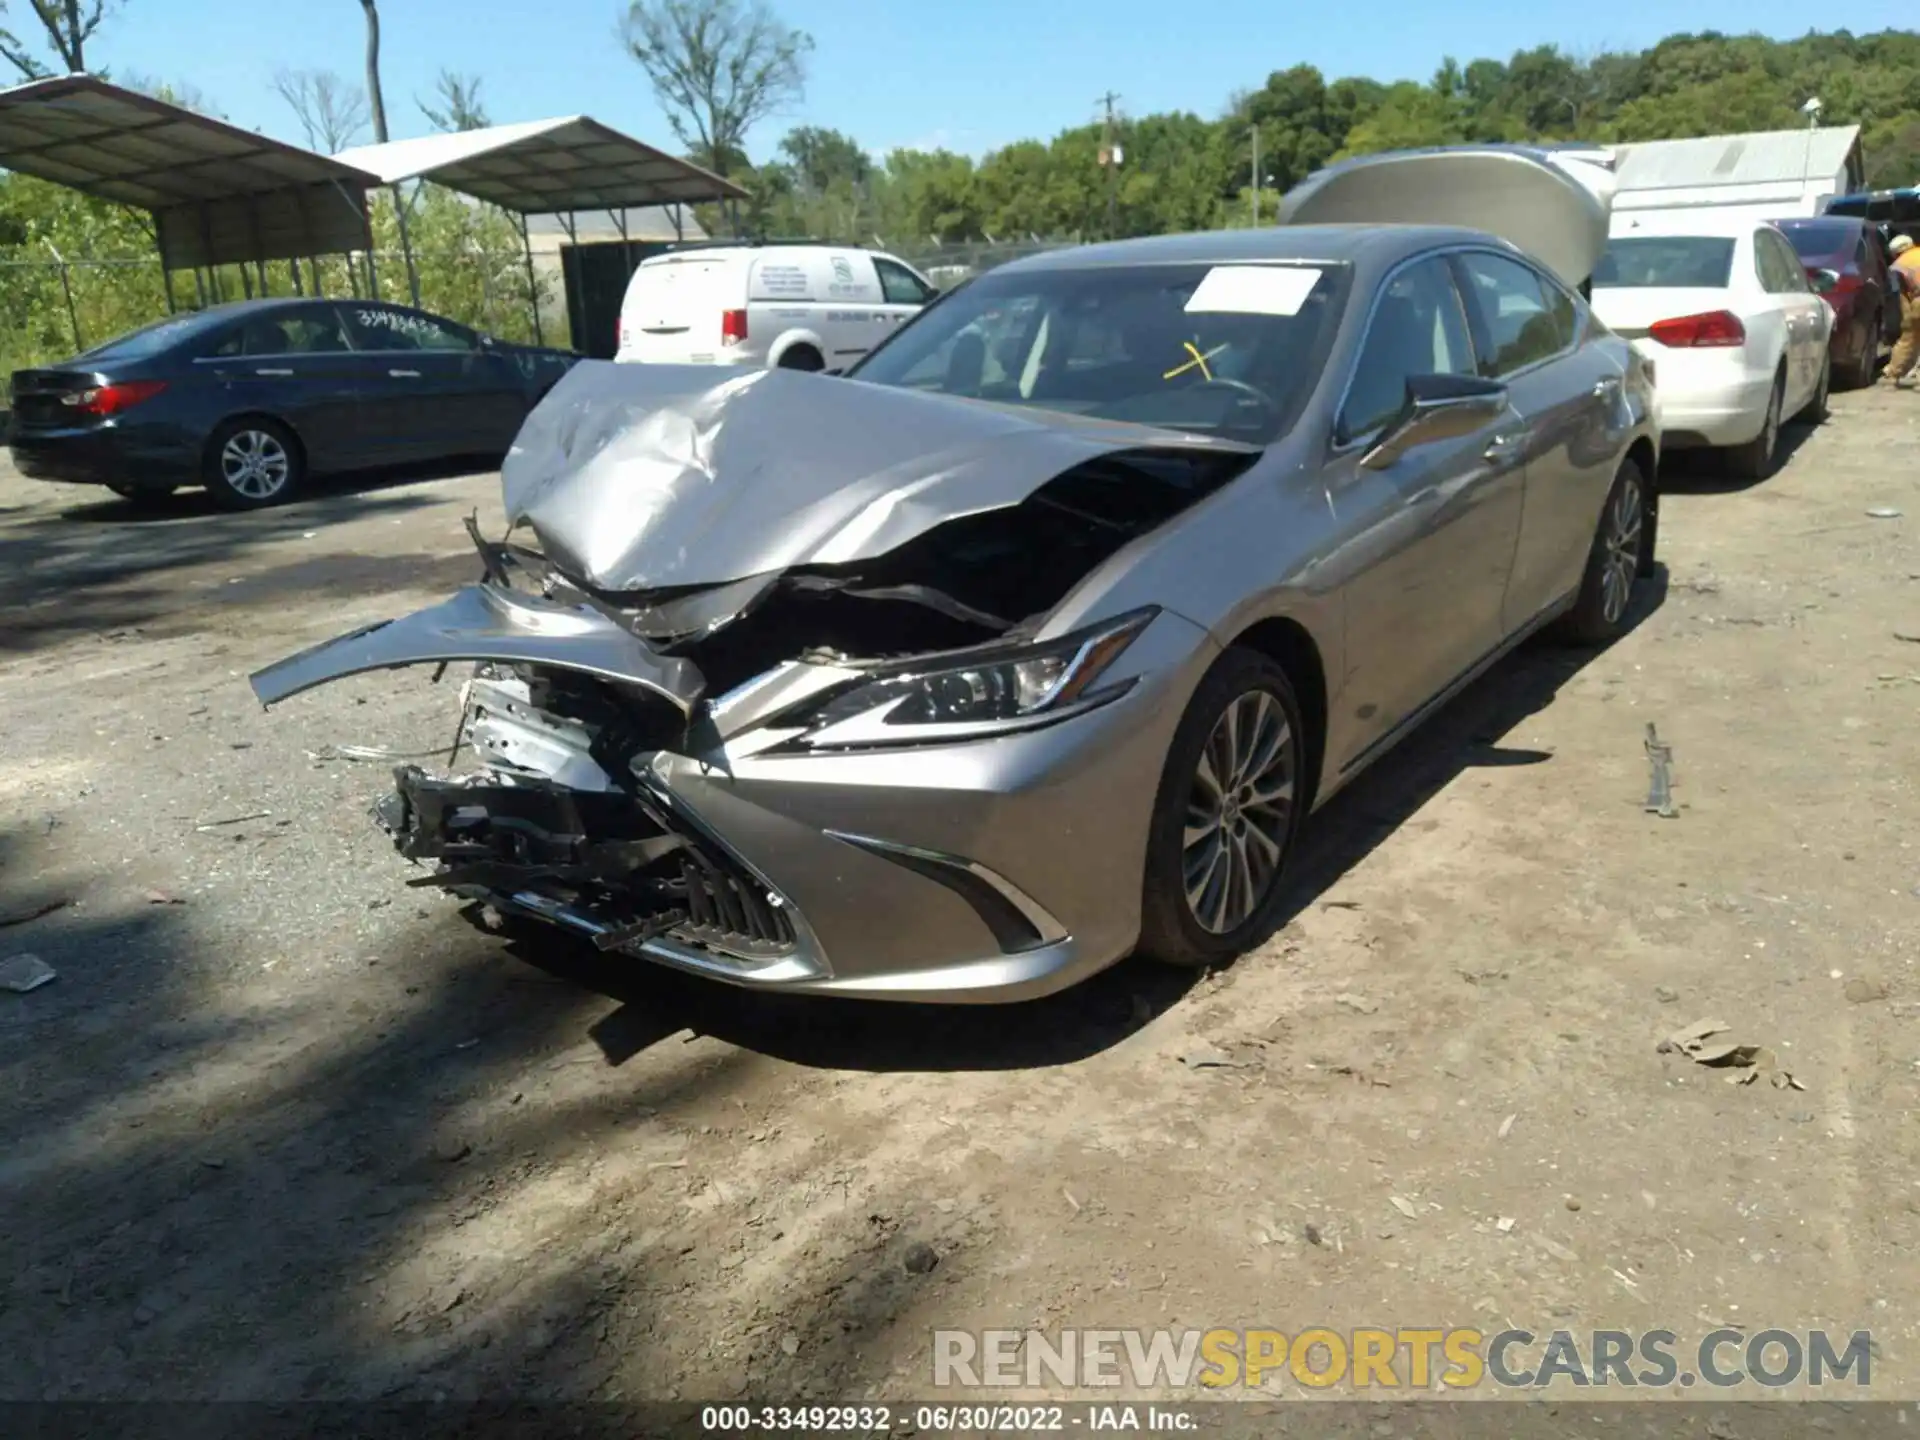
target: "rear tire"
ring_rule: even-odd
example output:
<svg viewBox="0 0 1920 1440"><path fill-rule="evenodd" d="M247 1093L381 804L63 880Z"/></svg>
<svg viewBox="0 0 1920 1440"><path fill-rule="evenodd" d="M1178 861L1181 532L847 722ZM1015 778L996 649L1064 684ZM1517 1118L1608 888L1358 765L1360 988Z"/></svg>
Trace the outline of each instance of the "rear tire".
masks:
<svg viewBox="0 0 1920 1440"><path fill-rule="evenodd" d="M1844 388L1851 389L1864 388L1872 384L1878 358L1878 337L1873 327L1867 323L1858 327L1857 353L1845 363L1840 379Z"/></svg>
<svg viewBox="0 0 1920 1440"><path fill-rule="evenodd" d="M244 417L221 424L209 439L203 462L203 482L211 499L221 508L236 511L260 509L283 503L297 493L305 477L304 455L293 433L278 421L259 417Z"/></svg>
<svg viewBox="0 0 1920 1440"><path fill-rule="evenodd" d="M1560 624L1562 638L1575 645L1598 647L1611 643L1624 632L1631 609L1634 580L1651 570L1656 501L1638 462L1630 457L1623 461L1602 511L1574 607Z"/></svg>
<svg viewBox="0 0 1920 1440"><path fill-rule="evenodd" d="M1263 937L1284 899L1284 881L1308 797L1303 758L1309 753L1299 705L1287 672L1271 658L1252 649L1229 648L1204 676L1170 744L1150 821L1138 953L1181 968L1200 968L1230 960Z"/></svg>
<svg viewBox="0 0 1920 1440"><path fill-rule="evenodd" d="M1804 408L1795 417L1796 423L1812 426L1819 426L1830 416L1829 404L1832 376L1830 355L1823 360L1816 390Z"/></svg>
<svg viewBox="0 0 1920 1440"><path fill-rule="evenodd" d="M1775 377L1761 431L1751 442L1728 449L1725 453L1726 468L1737 478L1757 481L1770 478L1777 462L1778 442L1784 401L1785 375L1782 370Z"/></svg>
<svg viewBox="0 0 1920 1440"><path fill-rule="evenodd" d="M824 369L824 360L819 351L809 345L796 345L784 352L779 360L777 368L816 372Z"/></svg>

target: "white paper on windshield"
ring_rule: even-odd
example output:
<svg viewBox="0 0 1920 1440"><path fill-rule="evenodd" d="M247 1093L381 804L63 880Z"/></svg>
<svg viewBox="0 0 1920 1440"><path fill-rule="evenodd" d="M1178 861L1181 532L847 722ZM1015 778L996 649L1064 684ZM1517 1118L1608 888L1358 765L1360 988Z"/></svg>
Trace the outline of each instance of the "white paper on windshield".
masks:
<svg viewBox="0 0 1920 1440"><path fill-rule="evenodd" d="M1298 266L1258 265L1215 266L1205 276L1185 304L1185 312L1257 314L1290 317L1298 314L1324 272L1320 269Z"/></svg>

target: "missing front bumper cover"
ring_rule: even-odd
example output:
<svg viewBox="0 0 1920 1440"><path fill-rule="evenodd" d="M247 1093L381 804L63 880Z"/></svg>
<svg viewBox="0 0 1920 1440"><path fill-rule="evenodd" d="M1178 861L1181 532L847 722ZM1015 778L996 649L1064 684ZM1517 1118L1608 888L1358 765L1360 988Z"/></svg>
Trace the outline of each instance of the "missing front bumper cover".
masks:
<svg viewBox="0 0 1920 1440"><path fill-rule="evenodd" d="M436 872L411 883L471 896L535 896L570 913L601 949L636 950L664 937L737 962L773 961L796 952L797 931L785 902L715 845L674 828L657 808L630 794L581 792L542 781L438 780L412 765L395 769L395 788L375 803L375 816L407 859L438 864Z"/></svg>

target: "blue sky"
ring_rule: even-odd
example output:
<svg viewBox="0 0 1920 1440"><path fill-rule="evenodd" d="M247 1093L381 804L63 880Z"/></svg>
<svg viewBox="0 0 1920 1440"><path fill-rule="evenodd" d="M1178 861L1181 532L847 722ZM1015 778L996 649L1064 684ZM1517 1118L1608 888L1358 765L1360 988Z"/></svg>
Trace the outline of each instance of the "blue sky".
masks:
<svg viewBox="0 0 1920 1440"><path fill-rule="evenodd" d="M1111 88L1130 114L1184 107L1212 117L1230 92L1295 63L1314 63L1327 74L1426 79L1449 52L1463 61L1550 42L1574 52L1643 46L1678 28L1792 36L1806 31L1812 11L1788 0L1615 0L1598 6L1560 2L1519 8L1486 0L1379 0L1371 4L1287 5L1277 0L1217 0L1190 6L1119 0L773 0L777 14L816 39L805 101L749 138L754 159L763 159L788 125L807 122L842 129L879 154L897 145L944 146L976 155L1014 139L1052 134L1095 117L1097 97ZM584 112L654 143L673 143L643 75L616 43L617 0L383 0L383 71L392 137L403 138L428 130L415 104L443 66L483 76L483 99L496 123ZM360 79L364 36L358 0L118 0L89 58L93 64L195 86L234 122L297 141L299 130L270 83L280 67L333 70ZM1859 0L1834 15L1857 34L1911 23L1911 12L1886 0Z"/></svg>

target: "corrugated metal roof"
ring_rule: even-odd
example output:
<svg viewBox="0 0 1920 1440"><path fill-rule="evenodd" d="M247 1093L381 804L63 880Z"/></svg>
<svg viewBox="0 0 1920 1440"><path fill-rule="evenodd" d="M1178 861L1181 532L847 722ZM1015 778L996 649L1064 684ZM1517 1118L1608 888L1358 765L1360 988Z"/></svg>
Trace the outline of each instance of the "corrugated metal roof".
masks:
<svg viewBox="0 0 1920 1440"><path fill-rule="evenodd" d="M1613 147L1620 191L1797 182L1810 178L1830 179L1842 173L1859 138L1860 126L1841 126L1647 142Z"/></svg>
<svg viewBox="0 0 1920 1440"><path fill-rule="evenodd" d="M176 267L311 255L366 247L365 193L376 177L351 166L86 75L68 75L0 90L0 169L30 175L97 197L153 212L168 263Z"/></svg>
<svg viewBox="0 0 1920 1440"><path fill-rule="evenodd" d="M667 154L585 116L573 116L422 137L346 150L335 159L372 172L388 183L412 179L427 179L520 214L600 210L678 202L691 203L747 196L744 189L689 162Z"/></svg>
<svg viewBox="0 0 1920 1440"><path fill-rule="evenodd" d="M676 232L671 208L666 206L630 207L626 210L626 238L633 241L701 240L708 237L690 207L682 209L680 232ZM574 216L575 232L582 243L616 241L622 238L616 216L620 211L581 211ZM568 242L569 237L565 221L556 214L528 218L528 232L535 240L553 236Z"/></svg>

